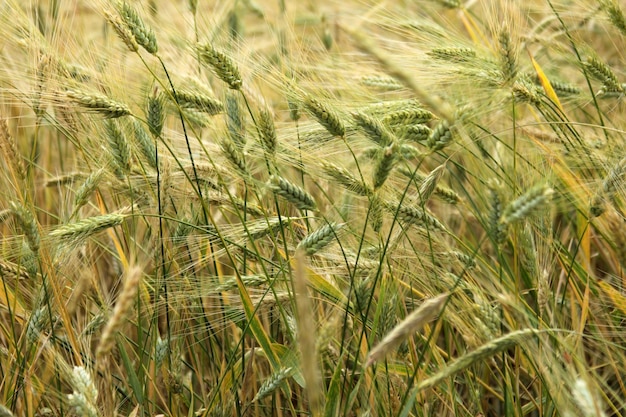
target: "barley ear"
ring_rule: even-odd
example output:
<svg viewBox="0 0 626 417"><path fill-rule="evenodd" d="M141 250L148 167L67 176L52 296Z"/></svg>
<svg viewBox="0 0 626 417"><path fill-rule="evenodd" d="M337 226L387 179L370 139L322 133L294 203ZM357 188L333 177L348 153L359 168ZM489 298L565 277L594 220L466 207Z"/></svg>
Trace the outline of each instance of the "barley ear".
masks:
<svg viewBox="0 0 626 417"><path fill-rule="evenodd" d="M71 246L75 246L81 243L86 239L101 231L121 224L129 215L123 211L119 212L91 217L59 226L50 232L49 236L58 240L62 244Z"/></svg>
<svg viewBox="0 0 626 417"><path fill-rule="evenodd" d="M381 122L373 117L361 112L351 114L353 117L357 125L362 128L368 137L377 144L382 147L391 145L395 140L392 134L385 128Z"/></svg>
<svg viewBox="0 0 626 417"><path fill-rule="evenodd" d="M148 100L146 114L147 123L153 136L157 137L160 136L163 128L165 119L164 100L165 99L164 95L155 88Z"/></svg>
<svg viewBox="0 0 626 417"><path fill-rule="evenodd" d="M373 190L366 184L362 181L353 176L351 172L342 167L326 162L322 163L322 168L328 176L339 183L343 187L350 191L362 196L369 196L373 194Z"/></svg>
<svg viewBox="0 0 626 417"><path fill-rule="evenodd" d="M221 148L224 154L233 167L237 169L238 173L243 175L245 177L249 176L249 171L244 158L244 155L230 137L223 137L220 143Z"/></svg>
<svg viewBox="0 0 626 417"><path fill-rule="evenodd" d="M224 109L224 105L218 100L201 93L195 91L191 91L183 89L177 89L175 93L171 90L171 97L175 97L179 104L184 107L189 108L191 107L198 111L205 113L211 116L221 113Z"/></svg>
<svg viewBox="0 0 626 417"><path fill-rule="evenodd" d="M512 202L507 206L502 214L501 223L504 225L510 224L526 218L532 211L544 205L548 202L554 191L546 185L539 185L532 188L524 194Z"/></svg>
<svg viewBox="0 0 626 417"><path fill-rule="evenodd" d="M226 122L229 134L230 137L235 144L242 148L245 146L246 142L245 121L241 106L238 100L238 96L233 92L229 92L226 96L225 102L226 114Z"/></svg>
<svg viewBox="0 0 626 417"><path fill-rule="evenodd" d="M6 162L14 171L17 175L19 179L23 180L26 179L26 171L21 154L20 153L16 142L10 132L8 124L6 119L0 117L0 153L4 158Z"/></svg>
<svg viewBox="0 0 626 417"><path fill-rule="evenodd" d="M294 205L301 210L314 210L316 207L316 203L312 196L300 187L279 176L274 175L270 178L269 183L270 188L275 194L279 195Z"/></svg>
<svg viewBox="0 0 626 417"><path fill-rule="evenodd" d="M607 14L608 17L612 24L620 31L623 36L626 36L626 19L622 10L617 0L600 0L600 4Z"/></svg>
<svg viewBox="0 0 626 417"><path fill-rule="evenodd" d="M516 331L510 333L493 340L471 352L453 361L446 367L434 375L420 382L415 388L416 393L435 386L445 379L458 373L468 368L473 364L490 357L497 353L516 345L520 344L524 340L537 334L536 329L525 329Z"/></svg>
<svg viewBox="0 0 626 417"><path fill-rule="evenodd" d="M131 152L130 145L125 135L114 121L110 120L105 124L109 147L116 168L115 172L119 179L125 175L129 174L131 165Z"/></svg>
<svg viewBox="0 0 626 417"><path fill-rule="evenodd" d="M320 251L334 240L338 232L343 225L334 223L328 223L306 236L303 240L300 241L297 248L303 251L306 255L311 256Z"/></svg>
<svg viewBox="0 0 626 417"><path fill-rule="evenodd" d="M135 140L139 146L139 150L145 159L152 168L157 169L156 146L154 141L148 134L144 128L137 120L133 120L132 124L134 136ZM156 131L153 131L152 134L154 135ZM152 126L150 126L151 132L152 130ZM154 136L158 138L158 135Z"/></svg>
<svg viewBox="0 0 626 417"><path fill-rule="evenodd" d="M139 15L136 10L125 1L120 1L118 4L118 10L124 23L133 35L136 43L143 47L148 53L155 55L158 51L158 47L156 37L154 31L146 25L142 18Z"/></svg>
<svg viewBox="0 0 626 417"><path fill-rule="evenodd" d="M273 119L272 114L266 109L262 109L259 114L258 124L260 135L261 142L264 150L268 155L273 157L276 153L277 147L277 136Z"/></svg>
<svg viewBox="0 0 626 417"><path fill-rule="evenodd" d="M588 60L584 64L584 69L594 78L603 83L601 93L624 93L624 87L619 82L615 74L609 66L597 57L592 55L586 59Z"/></svg>
<svg viewBox="0 0 626 417"><path fill-rule="evenodd" d="M287 368L282 368L275 372L266 380L263 383L259 389L252 402L256 402L260 401L269 395L273 392L288 378L293 374L293 368L289 367L285 367Z"/></svg>
<svg viewBox="0 0 626 417"><path fill-rule="evenodd" d="M453 138L452 132L452 128L447 120L442 120L431 133L427 141L426 145L434 152L438 151L444 148L449 145Z"/></svg>
<svg viewBox="0 0 626 417"><path fill-rule="evenodd" d="M102 168L92 173L85 179L84 183L80 186L76 192L74 199L74 207L72 215L73 217L78 211L78 210L86 204L91 196L95 191L104 175L105 171Z"/></svg>
<svg viewBox="0 0 626 417"><path fill-rule="evenodd" d="M5 406L0 404L0 417L14 417L14 415L11 411L11 410L6 407Z"/></svg>
<svg viewBox="0 0 626 417"><path fill-rule="evenodd" d="M510 35L510 31L506 25L500 29L498 36L499 51L500 55L502 76L504 81L507 82L513 79L517 73L517 52Z"/></svg>
<svg viewBox="0 0 626 417"><path fill-rule="evenodd" d="M414 311L407 316L407 317L385 336L381 342L369 352L367 360L364 366L367 367L373 363L383 358L405 340L427 323L435 318L441 311L447 300L450 295L449 293L445 293L425 301Z"/></svg>
<svg viewBox="0 0 626 417"><path fill-rule="evenodd" d="M439 181L443 175L445 171L445 165L440 165L429 173L425 178L420 186L419 191L419 197L422 204L428 201L431 195L437 189L437 185Z"/></svg>
<svg viewBox="0 0 626 417"><path fill-rule="evenodd" d="M115 344L115 337L123 325L127 314L133 306L141 279L142 273L142 269L137 266L132 266L124 273L124 285L119 295L111 316L104 329L98 346L96 350L96 362L100 368L104 365L103 359L111 352Z"/></svg>
<svg viewBox="0 0 626 417"><path fill-rule="evenodd" d="M343 137L345 136L346 130L343 123L336 112L327 105L316 99L309 96L307 96L304 102L304 106L331 135Z"/></svg>
<svg viewBox="0 0 626 417"><path fill-rule="evenodd" d="M88 417L98 417L99 415L96 405L98 394L90 374L84 367L79 366L75 366L70 379L73 390L73 394L67 394L69 404L75 411L77 415Z"/></svg>
<svg viewBox="0 0 626 417"><path fill-rule="evenodd" d="M398 145L394 142L393 144L385 148L383 154L378 163L374 172L373 185L374 189L378 189L384 184L391 172L398 158Z"/></svg>
<svg viewBox="0 0 626 417"><path fill-rule="evenodd" d="M316 349L315 337L316 333L316 325L314 315L314 306L308 291L306 260L304 251L307 249L301 248L296 251L294 259L294 273L293 282L297 312L298 342L300 352L301 364L303 376L306 382L306 389L310 408L313 416L321 415L321 411L324 403L324 394L322 390L322 382Z"/></svg>
<svg viewBox="0 0 626 417"><path fill-rule="evenodd" d="M24 233L26 237L29 247L33 253L37 253L40 246L40 236L38 226L35 218L32 213L21 204L17 202L10 202L10 209L18 224Z"/></svg>
<svg viewBox="0 0 626 417"><path fill-rule="evenodd" d="M215 74L233 90L239 90L242 86L242 79L239 70L232 60L223 53L216 50L211 46L207 44L196 44L196 50L203 61L212 67Z"/></svg>
<svg viewBox="0 0 626 417"><path fill-rule="evenodd" d="M131 114L130 108L124 104L120 103L100 94L88 94L78 91L71 90L66 92L67 97L79 106L84 108L89 111L101 114L106 118L117 118Z"/></svg>
<svg viewBox="0 0 626 417"><path fill-rule="evenodd" d="M111 25L118 36L126 45L131 52L137 52L139 49L139 45L136 40L133 34L126 24L122 20L119 16L115 15L109 11L107 9L104 13L106 19Z"/></svg>

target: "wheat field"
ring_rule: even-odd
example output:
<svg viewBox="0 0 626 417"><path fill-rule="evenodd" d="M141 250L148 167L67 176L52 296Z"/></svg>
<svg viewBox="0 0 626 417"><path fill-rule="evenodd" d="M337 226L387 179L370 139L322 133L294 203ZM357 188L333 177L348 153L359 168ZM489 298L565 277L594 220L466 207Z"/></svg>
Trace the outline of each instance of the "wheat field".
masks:
<svg viewBox="0 0 626 417"><path fill-rule="evenodd" d="M0 417L314 416L434 416L597 417L626 415L626 110L626 4L618 0L409 0L376 1L201 0L1 0L0 5L0 399Z"/></svg>

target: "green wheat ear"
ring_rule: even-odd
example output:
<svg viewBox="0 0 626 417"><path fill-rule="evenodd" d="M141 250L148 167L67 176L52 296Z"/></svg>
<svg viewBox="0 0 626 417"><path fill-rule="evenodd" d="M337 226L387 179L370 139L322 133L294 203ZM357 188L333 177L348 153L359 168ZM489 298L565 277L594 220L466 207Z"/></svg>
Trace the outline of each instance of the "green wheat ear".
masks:
<svg viewBox="0 0 626 417"><path fill-rule="evenodd" d="M296 185L281 177L274 175L269 180L270 189L276 194L281 196L301 210L312 210L316 208L316 204L313 197L303 189Z"/></svg>
<svg viewBox="0 0 626 417"><path fill-rule="evenodd" d="M239 90L242 86L242 78L238 68L230 58L223 53L214 49L211 45L205 44L196 44L196 50L203 62L211 66L215 74L233 90Z"/></svg>
<svg viewBox="0 0 626 417"><path fill-rule="evenodd" d="M125 1L120 1L117 6L122 20L134 37L136 43L143 47L148 53L155 55L158 51L158 47L155 32L147 26L136 10Z"/></svg>
<svg viewBox="0 0 626 417"><path fill-rule="evenodd" d="M302 240L299 243L297 248L303 250L306 255L311 256L320 251L328 245L335 239L336 235L343 225L334 223L328 223L307 236Z"/></svg>

